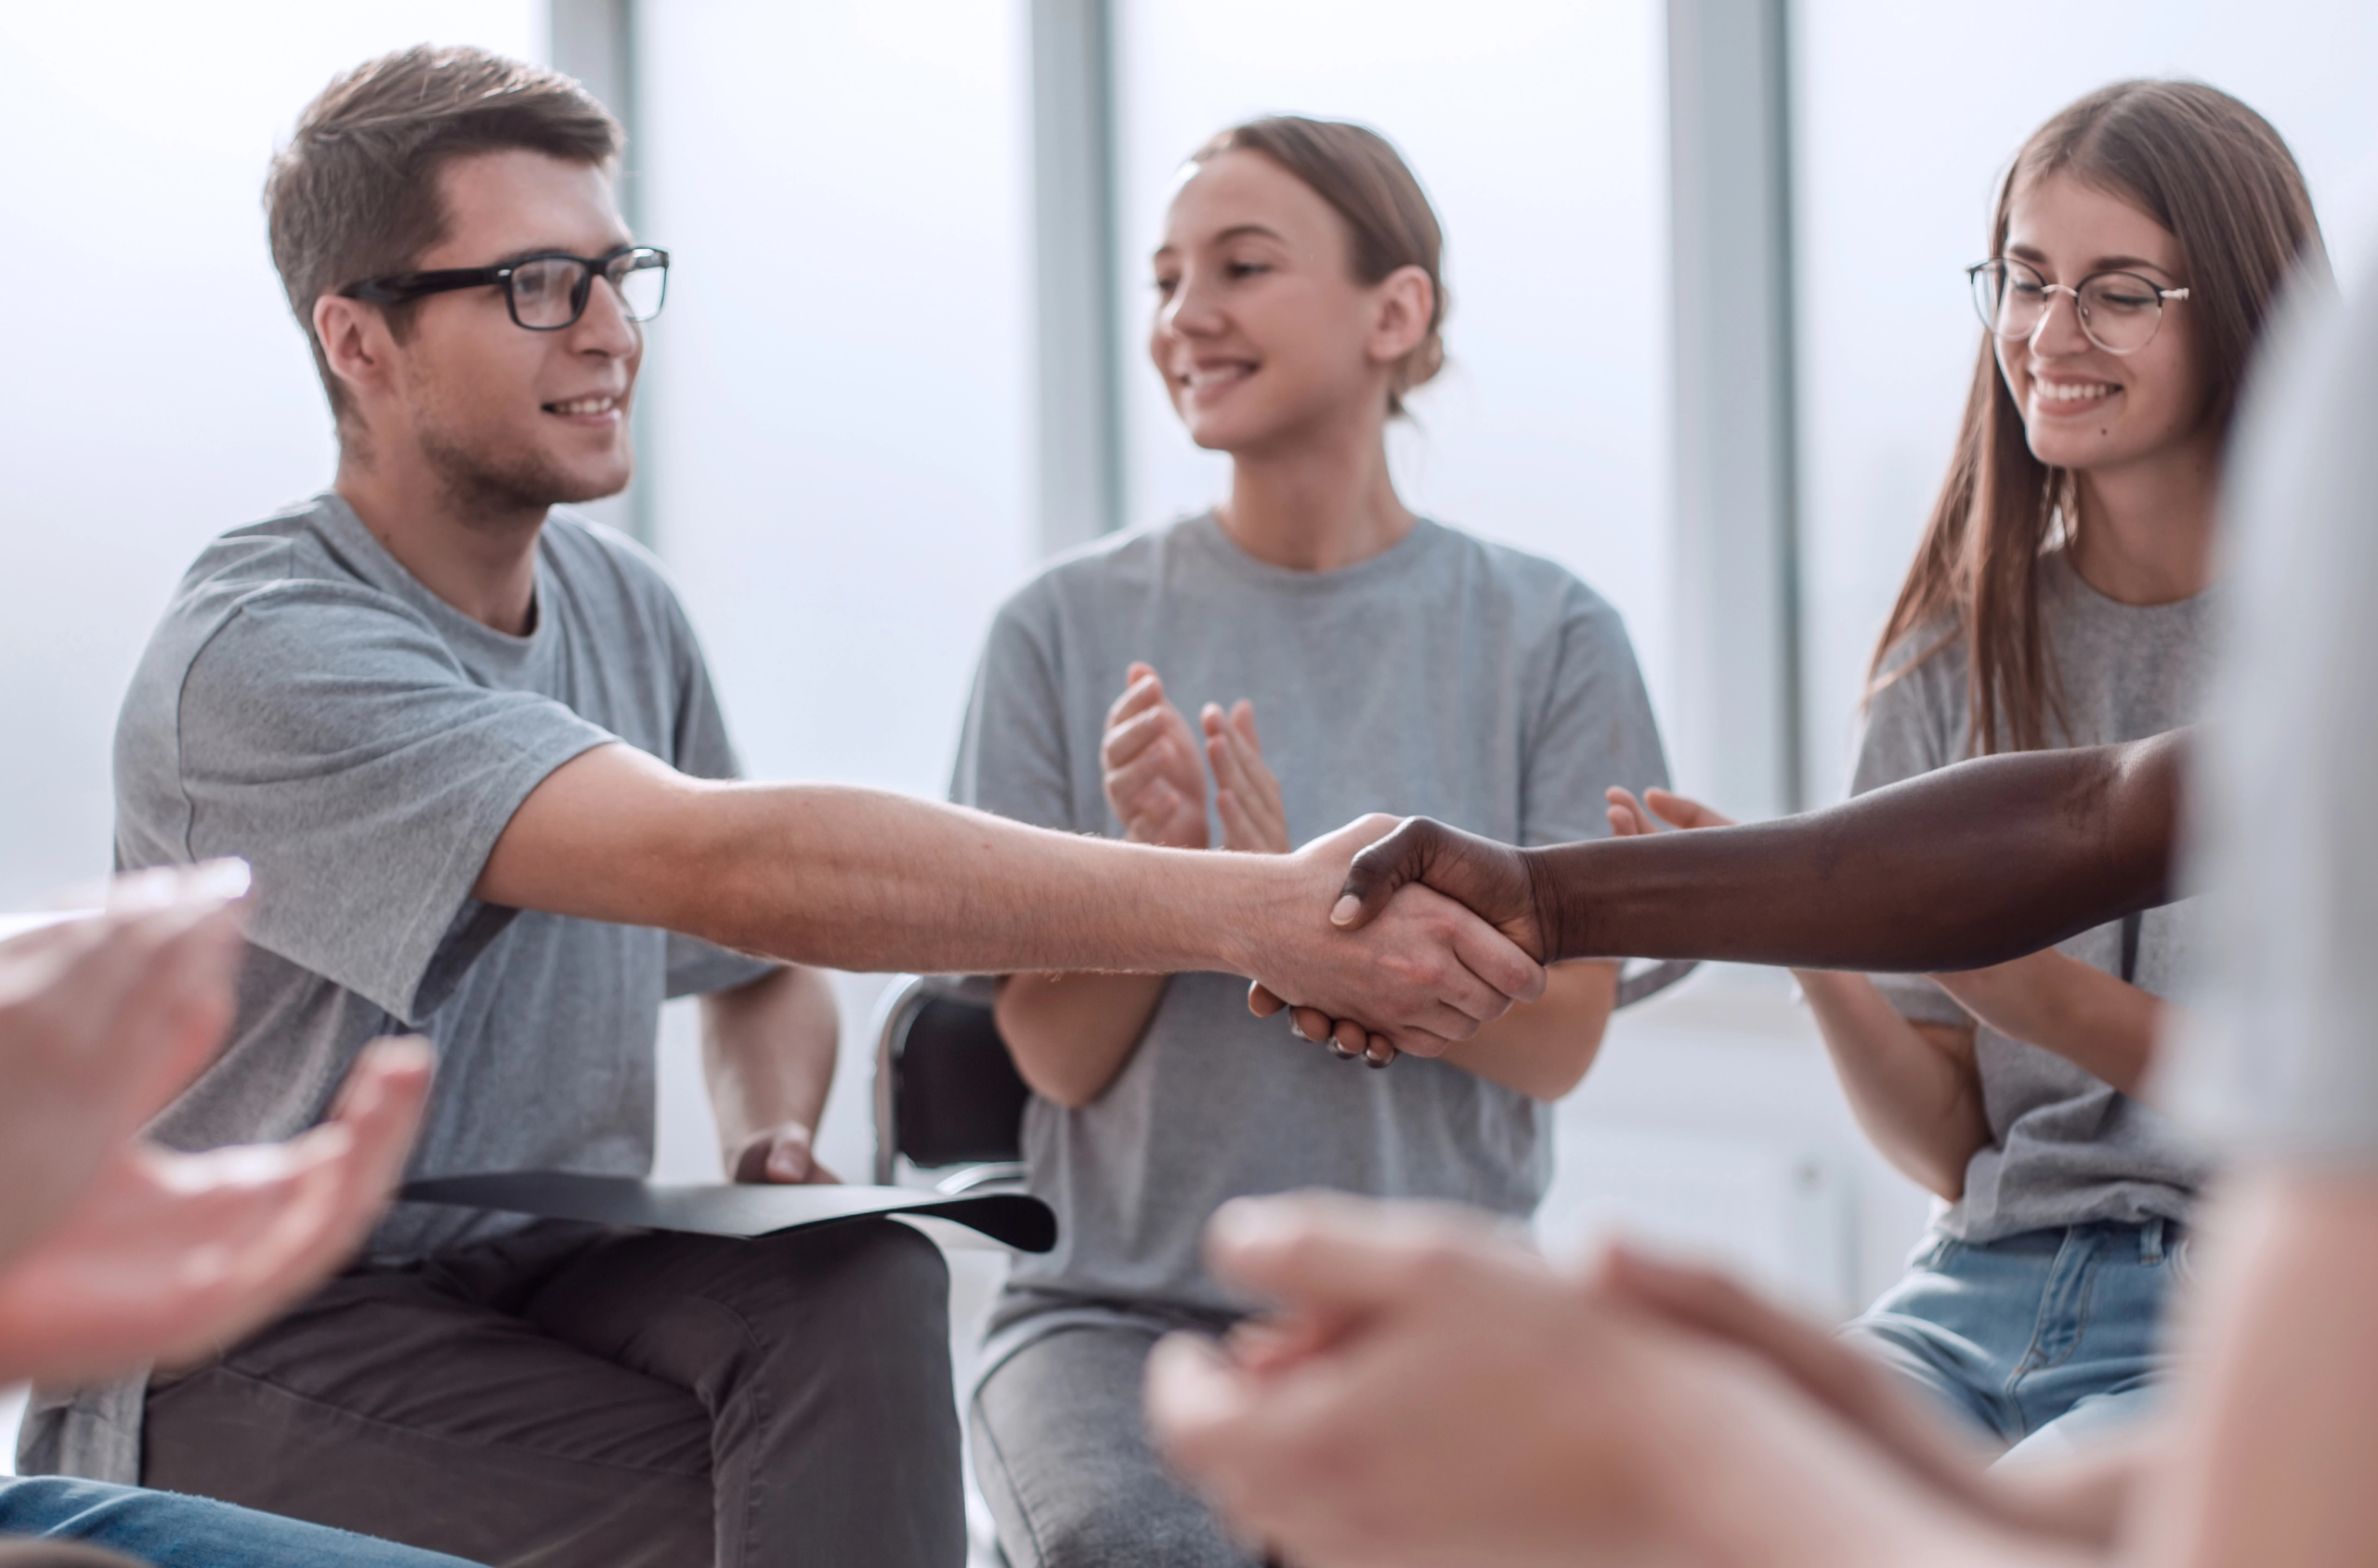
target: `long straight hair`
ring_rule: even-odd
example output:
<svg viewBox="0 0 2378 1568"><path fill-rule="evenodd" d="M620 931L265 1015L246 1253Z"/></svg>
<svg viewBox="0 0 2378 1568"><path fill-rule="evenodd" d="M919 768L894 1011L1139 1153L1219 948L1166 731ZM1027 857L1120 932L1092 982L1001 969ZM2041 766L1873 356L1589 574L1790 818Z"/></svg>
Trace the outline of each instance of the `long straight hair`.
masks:
<svg viewBox="0 0 2378 1568"><path fill-rule="evenodd" d="M2308 192L2294 158L2273 126L2238 99L2199 82L2141 80L2114 84L2081 98L2046 123L2026 141L2000 186L1991 224L1989 255L2002 254L2017 192L2059 172L2134 203L2176 237L2181 252L2200 369L2209 391L2205 416L2225 438L2258 334L2281 288L2299 267L2326 272L2326 259ZM1952 464L1871 663L1868 695L1960 641L1968 652L1969 754L2039 749L2063 715L2063 699L2042 639L2035 565L2045 549L2078 525L2076 475L2041 463L2031 451L2020 411L2002 379L1992 336L1984 333ZM1940 635L1893 668L1886 662L1905 639L1936 625Z"/></svg>

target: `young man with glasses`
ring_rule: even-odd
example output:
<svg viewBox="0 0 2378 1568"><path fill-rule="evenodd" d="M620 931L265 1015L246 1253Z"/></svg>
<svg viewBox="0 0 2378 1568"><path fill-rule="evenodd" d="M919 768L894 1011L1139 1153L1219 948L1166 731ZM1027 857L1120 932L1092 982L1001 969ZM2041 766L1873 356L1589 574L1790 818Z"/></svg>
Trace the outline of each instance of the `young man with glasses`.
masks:
<svg viewBox="0 0 2378 1568"><path fill-rule="evenodd" d="M346 1063L375 1035L418 1028L441 1056L416 1174L547 1168L640 1176L650 1168L656 1015L665 995L704 994L706 1064L727 1164L742 1181L828 1180L809 1148L832 1071L837 1022L822 975L747 954L856 968L1230 970L1428 1050L1541 988L1542 970L1472 914L1422 888L1358 936L1324 918L1349 857L1383 820L1283 857L1196 855L1082 840L866 791L728 783L736 764L691 628L648 556L553 506L618 492L631 476L627 414L667 255L634 243L609 189L619 128L573 82L477 51L416 48L368 63L335 81L304 113L267 191L274 257L328 389L342 444L334 488L308 504L218 539L188 575L136 674L117 732L118 858L128 868L238 853L258 870L239 1015L224 1057L159 1119L159 1136L187 1148L284 1136L316 1118ZM24 1444L29 1467L188 1490L500 1563L959 1562L963 1536L942 1265L930 1243L887 1221L751 1242L631 1233L401 1204L372 1237L366 1261L277 1323L198 1368L37 1401Z"/></svg>

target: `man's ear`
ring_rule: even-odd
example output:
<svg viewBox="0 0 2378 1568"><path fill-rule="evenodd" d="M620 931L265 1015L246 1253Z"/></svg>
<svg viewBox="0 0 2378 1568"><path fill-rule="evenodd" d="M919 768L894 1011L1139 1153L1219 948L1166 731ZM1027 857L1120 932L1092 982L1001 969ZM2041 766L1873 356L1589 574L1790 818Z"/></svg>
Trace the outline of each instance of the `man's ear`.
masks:
<svg viewBox="0 0 2378 1568"><path fill-rule="evenodd" d="M386 388L393 373L394 340L382 311L376 306L333 294L324 294L317 298L312 309L312 327L329 370L347 389L350 402L360 402L365 395Z"/></svg>
<svg viewBox="0 0 2378 1568"><path fill-rule="evenodd" d="M1435 301L1434 286L1426 269L1415 264L1397 268L1372 289L1376 308L1369 346L1371 357L1382 364L1400 360L1426 339Z"/></svg>

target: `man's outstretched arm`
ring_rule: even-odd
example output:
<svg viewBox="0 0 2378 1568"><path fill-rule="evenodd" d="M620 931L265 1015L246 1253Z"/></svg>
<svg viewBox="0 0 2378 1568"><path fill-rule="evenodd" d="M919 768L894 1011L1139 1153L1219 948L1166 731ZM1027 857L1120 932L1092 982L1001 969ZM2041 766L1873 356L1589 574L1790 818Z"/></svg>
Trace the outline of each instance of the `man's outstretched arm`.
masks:
<svg viewBox="0 0 2378 1568"><path fill-rule="evenodd" d="M1692 958L1808 968L1919 973L1976 968L2010 960L2136 909L2168 901L2187 730L2128 744L1981 758L1875 791L1829 809L1756 825L1518 850L1415 817L1354 857L1334 920L1356 928L1401 887L1418 881L1467 904L1544 962L1585 957Z"/></svg>
<svg viewBox="0 0 2378 1568"><path fill-rule="evenodd" d="M611 744L582 754L548 776L519 807L488 858L474 892L490 903L592 919L660 926L771 958L846 969L991 973L1045 970L1222 971L1248 975L1334 1015L1359 1018L1400 1044L1460 1040L1544 985L1536 963L1470 912L1424 888L1381 902L1382 918L1361 934L1333 930L1323 917L1354 851L1391 824L1375 818L1280 857L1159 849L1044 831L979 812L869 791L829 786L709 782L686 777L632 747Z"/></svg>

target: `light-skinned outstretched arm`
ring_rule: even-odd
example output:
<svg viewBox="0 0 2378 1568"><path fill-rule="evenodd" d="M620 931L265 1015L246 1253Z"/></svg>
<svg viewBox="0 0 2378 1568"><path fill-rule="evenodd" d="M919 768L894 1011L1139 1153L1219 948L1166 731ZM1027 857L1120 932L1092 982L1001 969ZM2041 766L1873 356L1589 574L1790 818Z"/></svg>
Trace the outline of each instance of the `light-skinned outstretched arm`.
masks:
<svg viewBox="0 0 2378 1568"><path fill-rule="evenodd" d="M624 744L591 750L548 775L518 808L486 861L475 892L492 904L676 930L745 952L834 968L1006 973L1036 969L1231 972L1261 980L1336 1016L1360 1017L1396 1042L1439 1050L1542 990L1542 969L1509 941L1458 905L1425 888L1389 902L1361 934L1332 928L1326 915L1355 851L1393 824L1368 818L1287 856L1214 855L1135 845L1044 831L963 808L841 786L721 783L692 778Z"/></svg>

